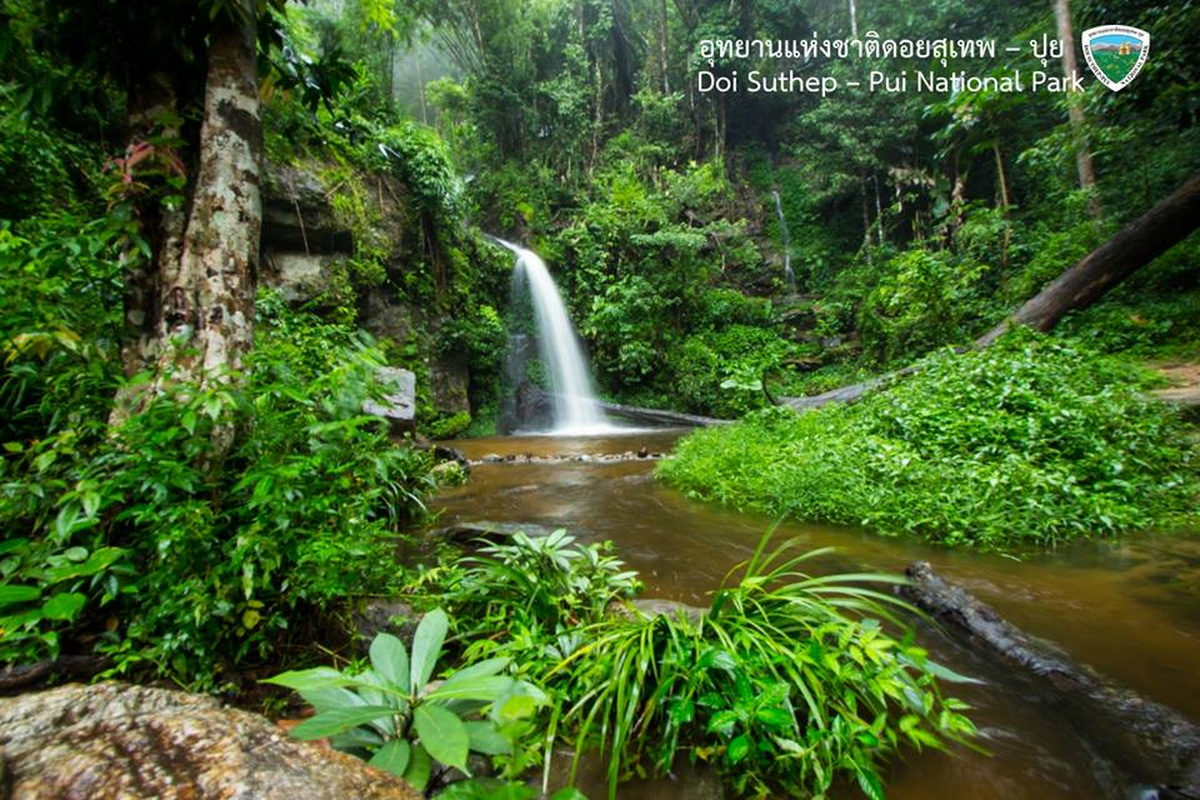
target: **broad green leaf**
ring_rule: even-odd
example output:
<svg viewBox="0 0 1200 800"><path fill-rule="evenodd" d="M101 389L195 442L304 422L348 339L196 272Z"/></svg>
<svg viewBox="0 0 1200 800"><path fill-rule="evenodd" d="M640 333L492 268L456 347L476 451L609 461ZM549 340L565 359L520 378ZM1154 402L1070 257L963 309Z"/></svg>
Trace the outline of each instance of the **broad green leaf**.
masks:
<svg viewBox="0 0 1200 800"><path fill-rule="evenodd" d="M369 651L371 663L377 673L391 683L398 687L403 688L409 685L409 662L407 650L402 642L396 636L386 633L379 633L372 642Z"/></svg>
<svg viewBox="0 0 1200 800"><path fill-rule="evenodd" d="M442 609L435 609L425 615L419 624L414 636L412 647L410 692L417 694L430 680L449 626L448 617Z"/></svg>
<svg viewBox="0 0 1200 800"><path fill-rule="evenodd" d="M455 675L440 685L426 696L426 700L447 700L454 699L492 701L496 699L511 687L513 679L507 676L489 676L461 679L459 675Z"/></svg>
<svg viewBox="0 0 1200 800"><path fill-rule="evenodd" d="M726 754L728 759L731 764L737 764L747 756L751 749L751 741L748 735L743 734L730 741Z"/></svg>
<svg viewBox="0 0 1200 800"><path fill-rule="evenodd" d="M495 675L500 673L507 667L511 660L507 658L499 657L484 660L459 670L450 677L446 682L462 679Z"/></svg>
<svg viewBox="0 0 1200 800"><path fill-rule="evenodd" d="M380 734L371 728L357 727L329 737L330 744L337 750L348 750L354 748L364 748L369 749L379 747L384 744L385 740Z"/></svg>
<svg viewBox="0 0 1200 800"><path fill-rule="evenodd" d="M82 577L89 577L103 571L124 555L127 551L121 548L109 547L97 549L84 563L70 563L48 569L43 575L44 580L49 583L59 583L64 581Z"/></svg>
<svg viewBox="0 0 1200 800"><path fill-rule="evenodd" d="M86 596L76 593L61 593L53 596L42 605L41 613L44 618L53 620L70 621L74 619L83 608L86 603Z"/></svg>
<svg viewBox="0 0 1200 800"><path fill-rule="evenodd" d="M792 714L783 708L772 707L758 709L755 713L756 719L766 725L775 728L786 728L791 726L794 719Z"/></svg>
<svg viewBox="0 0 1200 800"><path fill-rule="evenodd" d="M693 701L680 698L674 698L668 706L668 715L671 721L677 724L681 724L690 722L694 719L695 713L695 705Z"/></svg>
<svg viewBox="0 0 1200 800"><path fill-rule="evenodd" d="M549 800L587 800L587 797L581 791L574 787L565 787L555 792Z"/></svg>
<svg viewBox="0 0 1200 800"><path fill-rule="evenodd" d="M710 732L715 732L725 736L731 734L734 727L740 719L738 712L731 710L724 710L713 715L706 729Z"/></svg>
<svg viewBox="0 0 1200 800"><path fill-rule="evenodd" d="M29 544L29 540L25 538L15 538L0 542L0 555L2 555L23 549Z"/></svg>
<svg viewBox="0 0 1200 800"><path fill-rule="evenodd" d="M10 605L27 602L38 598L41 594L41 590L37 587L18 585L6 585L0 585L0 608Z"/></svg>
<svg viewBox="0 0 1200 800"><path fill-rule="evenodd" d="M419 791L424 791L428 783L432 769L431 760L429 754L423 746L419 744L412 748L409 763L402 778Z"/></svg>
<svg viewBox="0 0 1200 800"><path fill-rule="evenodd" d="M443 764L456 767L464 772L468 772L466 762L469 746L469 735L462 721L451 711L441 706L425 703L414 707L413 723L421 743L433 758Z"/></svg>
<svg viewBox="0 0 1200 800"><path fill-rule="evenodd" d="M499 755L511 753L511 744L497 729L493 722L475 720L464 722L468 734L470 750L488 755Z"/></svg>
<svg viewBox="0 0 1200 800"><path fill-rule="evenodd" d="M855 771L857 780L860 787L869 800L884 800L885 796L884 789L878 775L874 771L862 766L858 766Z"/></svg>
<svg viewBox="0 0 1200 800"><path fill-rule="evenodd" d="M535 698L525 695L513 695L503 702L500 708L494 712L498 722L505 723L529 718L536 712L537 704Z"/></svg>
<svg viewBox="0 0 1200 800"><path fill-rule="evenodd" d="M328 667L318 667L304 670L290 671L263 680L262 682L281 686L299 691L313 691L354 685L356 681L338 670Z"/></svg>
<svg viewBox="0 0 1200 800"><path fill-rule="evenodd" d="M332 708L353 707L360 707L368 704L360 695L345 688L334 687L332 688L310 689L301 689L297 691L306 703L315 709L318 713ZM373 703L381 705L383 703Z"/></svg>
<svg viewBox="0 0 1200 800"><path fill-rule="evenodd" d="M368 762L369 765L403 778L411 756L411 746L406 740L393 740L388 742L376 752Z"/></svg>
<svg viewBox="0 0 1200 800"><path fill-rule="evenodd" d="M371 722L380 717L395 713L392 709L382 706L361 706L363 707L331 709L320 713L296 726L290 733L295 739L307 740L325 738Z"/></svg>

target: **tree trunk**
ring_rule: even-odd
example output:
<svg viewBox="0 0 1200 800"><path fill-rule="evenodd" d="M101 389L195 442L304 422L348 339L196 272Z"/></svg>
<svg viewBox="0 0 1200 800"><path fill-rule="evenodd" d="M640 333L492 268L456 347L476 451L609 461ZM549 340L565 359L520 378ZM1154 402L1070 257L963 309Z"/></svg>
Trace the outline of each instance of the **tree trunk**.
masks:
<svg viewBox="0 0 1200 800"><path fill-rule="evenodd" d="M659 5L659 55L662 89L664 96L670 94L668 47L668 21L666 0L660 0Z"/></svg>
<svg viewBox="0 0 1200 800"><path fill-rule="evenodd" d="M1067 270L1008 318L977 341L978 346L987 346L1014 324L1027 325L1043 332L1051 330L1066 313L1089 306L1122 280L1185 238L1200 225L1200 174L1195 174L1171 195L1122 229L1118 234Z"/></svg>
<svg viewBox="0 0 1200 800"><path fill-rule="evenodd" d="M1102 211L1097 193L1095 172L1086 135L1086 121L1082 105L1082 93L1070 93L1067 98L1070 124L1075 138L1076 158L1080 187L1090 193L1088 201L1088 214L1094 218L1100 218ZM1068 0L1053 0L1058 37L1063 44L1062 64L1064 75L1070 83L1077 75L1077 64L1071 18Z"/></svg>
<svg viewBox="0 0 1200 800"><path fill-rule="evenodd" d="M161 266L162 318L157 333L163 345L158 364L158 382L178 378L210 382L227 380L231 370L241 370L243 357L252 345L254 296L262 219L259 185L262 138L256 71L253 4L242 0L242 19L219 24L211 38L199 149L199 165L192 190L190 207L179 259L163 259Z"/></svg>
<svg viewBox="0 0 1200 800"><path fill-rule="evenodd" d="M915 562L905 571L911 582L901 590L908 600L928 613L978 654L1002 667L1005 672L1028 682L1040 701L1057 711L1082 733L1097 750L1135 781L1153 784L1162 798L1190 798L1200 796L1200 728L1171 709L1135 693L1071 659L1059 649L1038 640L1001 618L997 612L961 588L939 577L927 562Z"/></svg>

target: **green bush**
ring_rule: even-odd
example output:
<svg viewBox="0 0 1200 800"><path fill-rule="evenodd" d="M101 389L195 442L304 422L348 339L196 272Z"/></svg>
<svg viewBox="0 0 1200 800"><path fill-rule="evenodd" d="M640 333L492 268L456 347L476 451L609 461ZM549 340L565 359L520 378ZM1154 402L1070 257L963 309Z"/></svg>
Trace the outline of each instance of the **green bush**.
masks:
<svg viewBox="0 0 1200 800"><path fill-rule="evenodd" d="M935 347L953 342L964 335L964 324L971 316L972 305L977 299L977 283L986 267L966 258L956 257L947 252L913 249L900 254L887 263L878 282L865 297L859 312L859 324L864 351L881 364L900 357L920 355Z"/></svg>
<svg viewBox="0 0 1200 800"><path fill-rule="evenodd" d="M15 227L0 220L0 442L27 441L58 430L93 428L105 418L121 373L118 350L121 332L122 285L118 255L125 244L130 243L132 220L121 211L89 222L70 213L27 220Z"/></svg>
<svg viewBox="0 0 1200 800"><path fill-rule="evenodd" d="M312 641L311 627L350 596L383 589L396 581L394 554L402 526L423 512L422 494L431 487L427 454L392 444L379 420L360 414L380 357L363 343L340 351L332 368L305 382L285 357L293 345L264 331L246 383L200 388L181 384L162 394L109 435L90 441L69 428L31 443L10 442L0 473L0 522L8 533L0 563L0 660L21 663L57 655L63 648L93 647L114 657L114 673L149 672L195 688L214 688L227 678L226 671L276 657L290 636ZM214 462L214 444L221 430L241 431L221 463Z"/></svg>
<svg viewBox="0 0 1200 800"><path fill-rule="evenodd" d="M302 740L329 738L333 747L367 758L372 766L400 777L420 791L445 782L451 767L469 776L468 757L471 752L494 757L503 763L511 757L530 726L527 721L548 699L538 687L504 674L510 663L502 657L481 662L432 682L450 624L444 610L436 609L424 615L415 632L410 652L398 638L383 632L370 645L371 668L357 672L323 668L286 672L265 681L297 690L318 713L291 730L291 735Z"/></svg>
<svg viewBox="0 0 1200 800"><path fill-rule="evenodd" d="M940 747L943 741L968 738L974 730L957 700L941 698L937 678L960 678L928 660L909 638L897 639L883 629L905 605L872 585L889 586L903 579L873 574L811 576L801 569L822 550L797 556L790 542L768 553L769 532L750 561L734 571L701 615L648 616L620 604L633 588L632 573L620 572L621 563L558 532L542 539L520 536L491 548L491 554L433 570L421 590L454 609L467 642L464 661L506 659L520 666L520 674L547 691L552 707L539 718L548 745L558 739L575 747L575 764L582 753L596 748L608 758L609 797L616 797L619 782L635 775L666 775L680 753L713 764L738 794L822 795L839 775L856 779L870 797L883 797L877 769L882 758L902 746Z"/></svg>
<svg viewBox="0 0 1200 800"><path fill-rule="evenodd" d="M961 355L942 351L919 362L915 373L849 407L832 407L801 415L782 409L769 409L734 427L697 432L681 442L675 458L660 465L659 475L693 496L799 518L869 526L885 533L906 533L949 544L989 547L1042 544L1167 524L1192 511L1191 500L1197 488L1196 455L1170 409L1143 396L1141 379L1132 369L1069 344L1021 330L1012 332L990 348Z"/></svg>
<svg viewBox="0 0 1200 800"><path fill-rule="evenodd" d="M735 324L719 331L702 334L688 338L671 362L678 394L687 410L728 418L737 417L768 403L762 385L795 351L795 345L779 337L772 329Z"/></svg>

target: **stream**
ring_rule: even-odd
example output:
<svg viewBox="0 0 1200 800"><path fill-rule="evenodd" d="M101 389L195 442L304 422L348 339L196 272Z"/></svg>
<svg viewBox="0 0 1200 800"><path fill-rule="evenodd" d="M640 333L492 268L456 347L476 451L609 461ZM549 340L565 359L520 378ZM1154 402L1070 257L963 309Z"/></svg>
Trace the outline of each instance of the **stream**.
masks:
<svg viewBox="0 0 1200 800"><path fill-rule="evenodd" d="M798 537L804 547L837 547L837 553L813 565L819 570L901 572L910 561L923 559L1031 634L1056 642L1077 659L1196 720L1200 715L1200 537L1135 537L1117 541L1082 542L1020 559L940 548L843 527L785 522L778 528L776 542ZM707 606L707 595L733 566L748 557L772 519L690 500L652 477L654 458L602 462L593 457L606 453L667 452L682 431L651 431L582 438L532 436L467 440L450 443L473 461L492 455L516 459L472 466L470 482L435 498L444 524L475 521L522 522L564 527L583 541L612 540L630 568L638 570L646 588L643 595ZM959 747L947 753L905 750L892 759L885 772L889 799L968 798L972 800L1145 797L1138 787L1119 784L1080 736L1018 683L931 630L920 638L934 659L984 682L978 685L944 685L944 692L969 702L987 755ZM622 785L621 798L655 798L669 792L680 800L712 797L710 782L681 775L667 788L662 781ZM553 462L525 459L550 455L567 457ZM590 797L603 796L598 787L583 786ZM856 789L834 792L836 797L859 796Z"/></svg>

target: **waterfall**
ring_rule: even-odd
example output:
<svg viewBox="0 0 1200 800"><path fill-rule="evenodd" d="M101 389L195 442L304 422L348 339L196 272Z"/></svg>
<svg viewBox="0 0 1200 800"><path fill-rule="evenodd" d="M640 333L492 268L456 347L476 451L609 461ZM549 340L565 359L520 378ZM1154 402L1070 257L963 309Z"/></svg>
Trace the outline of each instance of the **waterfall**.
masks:
<svg viewBox="0 0 1200 800"><path fill-rule="evenodd" d="M796 280L790 259L790 234L778 190L771 190L779 223L784 263L784 278L788 294L796 294Z"/></svg>
<svg viewBox="0 0 1200 800"><path fill-rule="evenodd" d="M590 376L588 363L557 288L543 260L534 252L493 236L495 241L512 251L516 256L513 280L513 294L516 299L527 286L534 310L539 358L545 370L553 409L551 433L559 435L585 435L614 430L601 410Z"/></svg>

